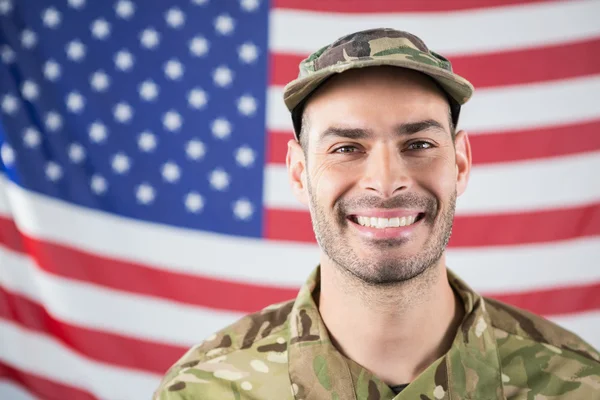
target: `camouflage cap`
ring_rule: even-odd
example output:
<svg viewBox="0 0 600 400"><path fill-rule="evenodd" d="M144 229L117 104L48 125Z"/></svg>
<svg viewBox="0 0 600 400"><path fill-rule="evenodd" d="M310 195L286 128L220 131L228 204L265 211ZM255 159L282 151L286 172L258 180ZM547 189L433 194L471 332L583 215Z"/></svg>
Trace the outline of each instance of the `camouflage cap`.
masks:
<svg viewBox="0 0 600 400"><path fill-rule="evenodd" d="M421 72L432 78L444 90L450 101L454 123L456 124L461 105L467 102L474 92L472 84L462 77L453 73L451 63L444 57L430 50L420 38L407 32L386 28L380 28L353 33L340 38L331 44L316 51L299 64L299 77L286 85L284 91L284 100L287 107L292 113L296 138L299 134L301 114L304 102L324 81L333 75L352 69L376 66L392 66L405 68Z"/></svg>

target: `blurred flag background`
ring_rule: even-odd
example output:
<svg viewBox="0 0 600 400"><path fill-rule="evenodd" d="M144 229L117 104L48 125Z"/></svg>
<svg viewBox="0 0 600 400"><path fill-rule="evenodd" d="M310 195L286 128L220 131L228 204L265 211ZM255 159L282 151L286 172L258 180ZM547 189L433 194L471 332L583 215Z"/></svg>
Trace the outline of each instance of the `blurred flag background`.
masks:
<svg viewBox="0 0 600 400"><path fill-rule="evenodd" d="M0 0L0 316L0 399L148 399L167 368L189 348L223 326L270 303L291 298L319 259L308 213L291 196L284 164L287 141L292 137L290 119L282 100L282 86L295 77L300 59L343 34L374 27L391 27L417 33L432 49L450 58L456 70L476 86L476 95L464 109L460 126L470 132L475 162L467 194L460 198L447 264L478 291L551 318L600 348L600 23L600 1L487 0L423 1L214 0L116 1L66 0Z"/></svg>

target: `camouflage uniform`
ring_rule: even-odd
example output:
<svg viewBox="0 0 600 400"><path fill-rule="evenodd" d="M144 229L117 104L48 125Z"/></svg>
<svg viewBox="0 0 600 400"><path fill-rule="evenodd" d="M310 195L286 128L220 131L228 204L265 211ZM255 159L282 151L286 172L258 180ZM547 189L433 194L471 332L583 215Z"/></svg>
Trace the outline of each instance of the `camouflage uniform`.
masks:
<svg viewBox="0 0 600 400"><path fill-rule="evenodd" d="M300 291L296 300L268 307L257 313L245 317L192 349L170 369L156 393L155 400L205 399L210 400L286 400L333 399L380 400L395 399L446 400L452 399L595 400L600 399L600 354L575 335L542 318L477 294L449 270L448 275L451 286L464 303L465 315L449 351L425 370L398 395L369 371L341 354L332 344L314 300L319 291L319 271L317 267Z"/></svg>

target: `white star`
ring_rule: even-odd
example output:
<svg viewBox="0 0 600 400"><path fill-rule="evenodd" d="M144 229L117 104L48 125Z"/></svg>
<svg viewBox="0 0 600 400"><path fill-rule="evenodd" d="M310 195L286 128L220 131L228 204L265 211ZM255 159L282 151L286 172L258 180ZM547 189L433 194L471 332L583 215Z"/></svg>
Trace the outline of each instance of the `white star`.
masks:
<svg viewBox="0 0 600 400"><path fill-rule="evenodd" d="M215 28L219 34L224 35L230 35L233 31L235 26L235 22L232 17L227 14L221 14L215 19L214 24Z"/></svg>
<svg viewBox="0 0 600 400"><path fill-rule="evenodd" d="M73 8L78 9L82 8L85 4L85 0L68 0L68 2L69 6Z"/></svg>
<svg viewBox="0 0 600 400"><path fill-rule="evenodd" d="M174 80L179 80L183 74L184 70L183 66L178 60L174 59L173 59L171 60L170 60L165 64L164 69L165 74L169 79Z"/></svg>
<svg viewBox="0 0 600 400"><path fill-rule="evenodd" d="M158 86L151 80L146 80L140 84L138 88L139 94L142 99L147 101L151 101L155 99L157 97L158 93Z"/></svg>
<svg viewBox="0 0 600 400"><path fill-rule="evenodd" d="M208 40L201 36L195 36L189 43L189 49L191 54L198 57L205 55L209 49L209 44Z"/></svg>
<svg viewBox="0 0 600 400"><path fill-rule="evenodd" d="M10 12L12 11L13 7L12 2L9 0L0 0L0 15L6 15Z"/></svg>
<svg viewBox="0 0 600 400"><path fill-rule="evenodd" d="M84 147L78 143L74 143L69 146L68 154L70 159L73 163L79 163L84 160L86 156L86 152Z"/></svg>
<svg viewBox="0 0 600 400"><path fill-rule="evenodd" d="M91 177L90 184L91 189L95 194L99 195L104 193L107 189L108 185L106 179L99 175L95 174Z"/></svg>
<svg viewBox="0 0 600 400"><path fill-rule="evenodd" d="M192 3L196 5L205 5L207 4L209 0L192 0Z"/></svg>
<svg viewBox="0 0 600 400"><path fill-rule="evenodd" d="M8 64L13 63L16 57L15 53L8 45L4 45L1 50L0 53L0 57L5 64Z"/></svg>
<svg viewBox="0 0 600 400"><path fill-rule="evenodd" d="M223 118L218 118L212 122L211 127L212 132L215 137L219 139L225 139L229 137L232 131L232 127L229 121Z"/></svg>
<svg viewBox="0 0 600 400"><path fill-rule="evenodd" d="M66 50L68 58L75 62L80 61L84 57L86 53L86 49L84 44L78 39L77 39L68 43Z"/></svg>
<svg viewBox="0 0 600 400"><path fill-rule="evenodd" d="M100 143L105 141L107 137L108 131L105 125L100 122L95 122L90 125L90 126L88 131L90 139L94 142L96 143Z"/></svg>
<svg viewBox="0 0 600 400"><path fill-rule="evenodd" d="M3 111L7 114L11 115L15 113L18 109L19 105L18 101L16 97L9 94L6 94L3 98L1 106Z"/></svg>
<svg viewBox="0 0 600 400"><path fill-rule="evenodd" d="M219 168L212 171L209 176L210 185L215 189L221 191L226 190L230 183L230 179L229 174L222 169Z"/></svg>
<svg viewBox="0 0 600 400"><path fill-rule="evenodd" d="M193 213L199 213L203 209L204 205L204 199L199 193L195 192L189 192L185 197L185 206L187 210Z"/></svg>
<svg viewBox="0 0 600 400"><path fill-rule="evenodd" d="M129 170L131 165L130 160L128 156L122 152L118 152L120 153L115 154L112 159L112 167L115 172L119 174L123 174Z"/></svg>
<svg viewBox="0 0 600 400"><path fill-rule="evenodd" d="M71 92L67 97L66 104L67 102L67 107L70 111L74 113L78 113L82 111L85 105L85 99L80 93L76 92Z"/></svg>
<svg viewBox="0 0 600 400"><path fill-rule="evenodd" d="M24 145L30 148L34 148L38 146L41 142L41 136L40 132L36 129L32 127L29 127L24 131L23 138Z"/></svg>
<svg viewBox="0 0 600 400"><path fill-rule="evenodd" d="M140 41L143 47L150 49L155 48L159 44L160 40L160 35L157 31L152 28L146 28L140 35Z"/></svg>
<svg viewBox="0 0 600 400"><path fill-rule="evenodd" d="M168 162L163 165L162 169L162 173L163 179L167 181L168 182L173 183L179 180L180 178L181 172L179 166L173 162Z"/></svg>
<svg viewBox="0 0 600 400"><path fill-rule="evenodd" d="M206 92L199 88L193 88L188 94L188 103L192 108L199 109L203 108L207 102L207 96Z"/></svg>
<svg viewBox="0 0 600 400"><path fill-rule="evenodd" d="M44 75L47 79L51 81L55 81L60 77L61 73L61 67L56 61L52 60L48 60L44 65L44 69L43 71Z"/></svg>
<svg viewBox="0 0 600 400"><path fill-rule="evenodd" d="M57 131L62 128L63 123L61 115L54 111L53 111L46 113L45 124L47 130L52 131Z"/></svg>
<svg viewBox="0 0 600 400"><path fill-rule="evenodd" d="M113 111L114 117L118 122L125 123L129 122L133 115L133 111L132 107L128 104L124 102L120 102L114 107Z"/></svg>
<svg viewBox="0 0 600 400"><path fill-rule="evenodd" d="M252 166L255 160L255 152L248 146L244 145L236 150L235 156L237 163L241 166L246 168Z"/></svg>
<svg viewBox="0 0 600 400"><path fill-rule="evenodd" d="M48 27L49 28L56 28L61 22L61 14L53 7L52 7L45 9L42 13L42 18L44 25Z"/></svg>
<svg viewBox="0 0 600 400"><path fill-rule="evenodd" d="M256 99L249 95L244 95L238 99L237 104L238 111L242 114L246 116L251 116L255 114L257 108Z"/></svg>
<svg viewBox="0 0 600 400"><path fill-rule="evenodd" d="M175 7L169 9L165 15L165 17L167 24L173 28L179 28L184 24L185 20L185 14L179 8Z"/></svg>
<svg viewBox="0 0 600 400"><path fill-rule="evenodd" d="M90 84L94 90L98 92L102 92L106 90L110 84L110 79L108 75L102 70L97 70L90 78Z"/></svg>
<svg viewBox="0 0 600 400"><path fill-rule="evenodd" d="M197 139L193 139L188 141L186 145L186 149L185 150L188 157L193 160L199 160L203 158L206 152L204 143Z"/></svg>
<svg viewBox="0 0 600 400"><path fill-rule="evenodd" d="M166 129L172 132L177 131L181 128L182 122L182 118L180 114L173 110L171 110L164 114L162 119L163 125Z"/></svg>
<svg viewBox="0 0 600 400"><path fill-rule="evenodd" d="M231 85L233 78L233 71L226 66L220 66L214 70L213 74L213 78L214 82L217 86L224 87Z"/></svg>
<svg viewBox="0 0 600 400"><path fill-rule="evenodd" d="M107 38L110 34L111 29L110 25L106 20L102 19L96 19L92 24L91 30L94 37L101 40Z"/></svg>
<svg viewBox="0 0 600 400"><path fill-rule="evenodd" d="M155 197L155 191L153 187L146 183L143 183L137 187L136 193L136 197L139 203L146 205L152 203Z"/></svg>
<svg viewBox="0 0 600 400"><path fill-rule="evenodd" d="M243 10L249 12L256 11L260 5L260 1L258 0L240 0L240 5Z"/></svg>
<svg viewBox="0 0 600 400"><path fill-rule="evenodd" d="M127 71L131 69L133 65L134 61L134 58L132 54L127 50L121 50L115 55L114 59L115 65L116 63L117 68L123 71Z"/></svg>
<svg viewBox="0 0 600 400"><path fill-rule="evenodd" d="M38 87L36 83L30 80L26 80L23 84L21 90L22 94L24 98L30 101L35 100L39 95L39 91Z"/></svg>
<svg viewBox="0 0 600 400"><path fill-rule="evenodd" d="M129 19L133 14L135 10L135 6L131 1L125 0L121 0L116 3L115 8L116 14L120 17L124 19Z"/></svg>
<svg viewBox="0 0 600 400"><path fill-rule="evenodd" d="M46 164L46 167L45 172L48 179L52 181L56 181L60 179L61 178L63 174L62 167L58 164L56 162L50 161Z"/></svg>
<svg viewBox="0 0 600 400"><path fill-rule="evenodd" d="M243 43L238 49L238 55L241 61L247 64L251 64L251 63L255 62L258 57L258 50L257 46L250 42Z"/></svg>
<svg viewBox="0 0 600 400"><path fill-rule="evenodd" d="M2 159L3 163L7 166L12 166L15 160L15 153L13 149L8 143L4 142L1 147L0 152L0 156Z"/></svg>
<svg viewBox="0 0 600 400"><path fill-rule="evenodd" d="M246 220L250 219L253 213L253 207L251 202L244 198L243 198L234 202L233 206L233 210L234 214L237 219Z"/></svg>
<svg viewBox="0 0 600 400"><path fill-rule="evenodd" d="M29 29L26 29L22 32L21 36L21 40L22 46L29 49L33 47L34 47L37 42L37 36L34 31L33 31Z"/></svg>
<svg viewBox="0 0 600 400"><path fill-rule="evenodd" d="M156 147L157 142L156 141L156 137L152 132L148 131L144 131L139 135L138 140L138 146L140 150L145 152L149 152L153 151Z"/></svg>

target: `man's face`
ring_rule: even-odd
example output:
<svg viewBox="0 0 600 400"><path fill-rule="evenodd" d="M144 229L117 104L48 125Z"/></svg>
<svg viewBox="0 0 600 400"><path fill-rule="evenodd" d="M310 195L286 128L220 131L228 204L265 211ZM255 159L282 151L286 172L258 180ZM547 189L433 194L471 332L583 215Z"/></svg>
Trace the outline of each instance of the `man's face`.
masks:
<svg viewBox="0 0 600 400"><path fill-rule="evenodd" d="M465 187L471 162L468 140L464 131L458 134L454 143L450 132L447 100L429 79L411 71L383 67L350 71L333 78L312 97L305 111L309 123L303 134L308 136L305 158L299 145L291 141L288 156L288 163L295 192L301 200L308 203L317 240L325 256L336 265L369 284L389 284L409 280L434 265L441 257L450 237L457 193L461 194Z"/></svg>

